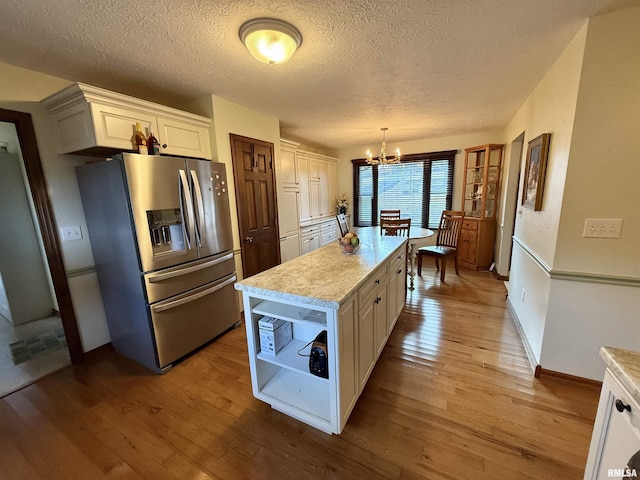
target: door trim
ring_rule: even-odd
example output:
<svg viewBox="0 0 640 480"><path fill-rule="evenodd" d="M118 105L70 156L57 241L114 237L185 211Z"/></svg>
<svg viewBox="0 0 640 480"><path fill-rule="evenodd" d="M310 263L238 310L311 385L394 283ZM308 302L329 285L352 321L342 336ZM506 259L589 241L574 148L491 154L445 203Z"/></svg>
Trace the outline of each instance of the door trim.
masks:
<svg viewBox="0 0 640 480"><path fill-rule="evenodd" d="M240 195L240 189L239 184L240 180L238 175L239 161L236 154L235 145L236 141L246 142L252 144L252 150L254 145L259 145L270 149L271 153L271 180L273 188L274 206L274 226L276 233L275 249L277 258L276 266L281 263L280 238L280 234L278 210L278 192L276 176L276 169L275 146L273 143L236 134L231 133L229 134L234 183L236 194L236 202L238 225L238 230L242 268L242 276L245 277L247 273L247 261L245 253L245 239L243 233L243 212Z"/></svg>
<svg viewBox="0 0 640 480"><path fill-rule="evenodd" d="M27 113L13 111L0 108L0 121L11 123L15 125L19 141L27 177L34 204L39 227L51 275L70 356L71 362L77 364L84 362L84 354L65 270L60 242L57 232L57 226L48 194L48 190L41 162L31 115Z"/></svg>

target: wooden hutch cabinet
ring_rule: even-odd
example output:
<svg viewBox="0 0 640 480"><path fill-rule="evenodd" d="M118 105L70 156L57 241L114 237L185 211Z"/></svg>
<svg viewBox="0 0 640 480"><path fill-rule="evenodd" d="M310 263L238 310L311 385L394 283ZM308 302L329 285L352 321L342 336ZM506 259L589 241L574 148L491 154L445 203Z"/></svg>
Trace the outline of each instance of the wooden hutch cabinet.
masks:
<svg viewBox="0 0 640 480"><path fill-rule="evenodd" d="M496 229L496 214L498 202L499 185L504 145L500 144L487 144L465 149L465 163L463 175L462 204L465 216L458 247L458 260L460 265L475 269L489 268L493 261Z"/></svg>

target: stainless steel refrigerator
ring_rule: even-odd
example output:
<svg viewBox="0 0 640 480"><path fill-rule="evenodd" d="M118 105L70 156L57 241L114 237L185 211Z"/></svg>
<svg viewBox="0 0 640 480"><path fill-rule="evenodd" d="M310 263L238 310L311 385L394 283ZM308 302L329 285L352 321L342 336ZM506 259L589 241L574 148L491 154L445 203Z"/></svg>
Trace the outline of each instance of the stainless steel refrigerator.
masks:
<svg viewBox="0 0 640 480"><path fill-rule="evenodd" d="M224 164L203 160L175 157L142 155L123 153L108 160L75 167L112 343L116 351L158 373L164 373L178 360L238 323L240 316L233 284L236 280L233 252L227 178Z"/></svg>

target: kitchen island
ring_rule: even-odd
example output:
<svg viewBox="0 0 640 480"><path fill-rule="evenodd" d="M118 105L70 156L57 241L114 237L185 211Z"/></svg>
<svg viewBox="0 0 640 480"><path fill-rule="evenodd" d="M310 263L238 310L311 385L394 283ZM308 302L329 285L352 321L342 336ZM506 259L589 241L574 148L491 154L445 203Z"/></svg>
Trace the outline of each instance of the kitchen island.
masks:
<svg viewBox="0 0 640 480"><path fill-rule="evenodd" d="M242 291L253 395L279 411L328 433L340 433L368 379L404 305L406 284L406 237L361 236L361 246L356 255L346 255L336 242L236 283L235 289ZM282 328L290 329L292 339L274 355L261 346L261 332L258 323L265 317L285 321ZM313 341L320 333L326 331L326 374L311 374L309 364L309 356ZM263 346L266 337L263 329Z"/></svg>

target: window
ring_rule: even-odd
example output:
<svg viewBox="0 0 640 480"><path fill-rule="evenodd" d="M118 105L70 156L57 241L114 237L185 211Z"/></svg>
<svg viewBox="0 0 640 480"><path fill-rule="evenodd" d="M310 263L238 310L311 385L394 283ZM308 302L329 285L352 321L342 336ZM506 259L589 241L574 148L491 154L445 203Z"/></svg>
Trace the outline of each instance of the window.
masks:
<svg viewBox="0 0 640 480"><path fill-rule="evenodd" d="M400 209L404 218L412 218L412 225L437 229L442 210L451 210L453 187L455 150L450 151L405 155L399 164L370 165L363 159L352 160L354 171L354 225L359 226L367 226L378 225L379 211L383 209Z"/></svg>

